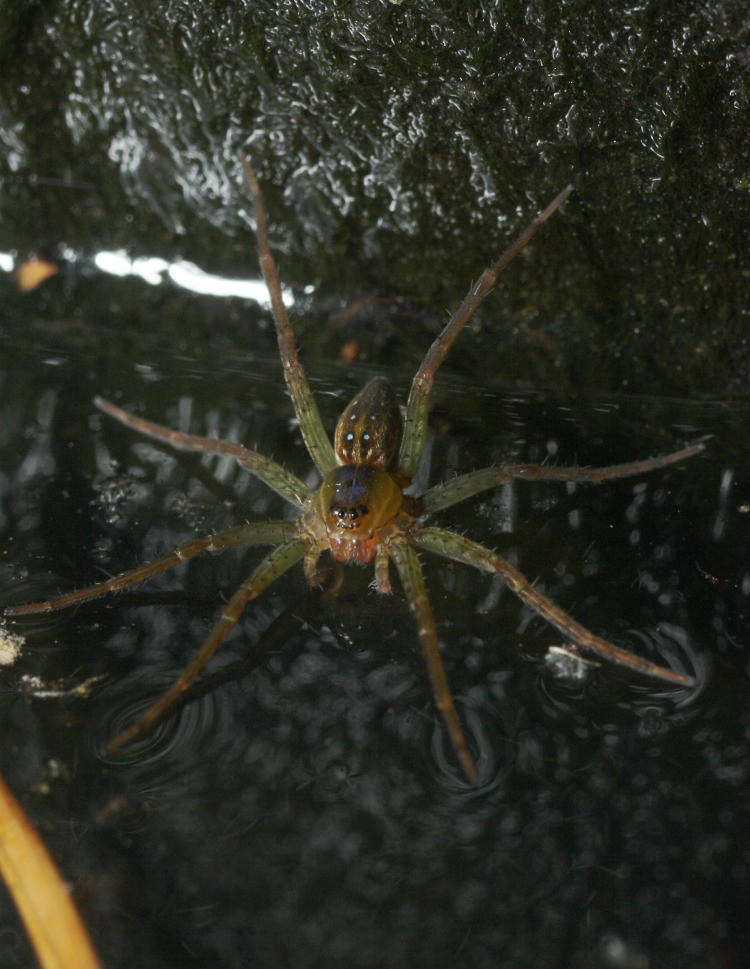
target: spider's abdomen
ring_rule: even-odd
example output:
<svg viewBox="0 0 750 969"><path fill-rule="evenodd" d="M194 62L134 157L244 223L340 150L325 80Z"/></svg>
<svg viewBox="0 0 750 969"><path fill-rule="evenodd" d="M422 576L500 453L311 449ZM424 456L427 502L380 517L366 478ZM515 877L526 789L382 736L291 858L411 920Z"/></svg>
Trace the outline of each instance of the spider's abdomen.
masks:
<svg viewBox="0 0 750 969"><path fill-rule="evenodd" d="M365 465L383 469L388 467L400 442L402 423L400 411L393 390L388 381L381 377L372 379L351 401L340 417L335 430L334 445L337 458L342 465Z"/></svg>
<svg viewBox="0 0 750 969"><path fill-rule="evenodd" d="M391 521L401 509L403 501L402 490L388 473L371 465L345 464L336 468L327 475L317 493L318 512L325 522L332 553L336 561L350 561L369 562L374 556L380 540L378 530Z"/></svg>

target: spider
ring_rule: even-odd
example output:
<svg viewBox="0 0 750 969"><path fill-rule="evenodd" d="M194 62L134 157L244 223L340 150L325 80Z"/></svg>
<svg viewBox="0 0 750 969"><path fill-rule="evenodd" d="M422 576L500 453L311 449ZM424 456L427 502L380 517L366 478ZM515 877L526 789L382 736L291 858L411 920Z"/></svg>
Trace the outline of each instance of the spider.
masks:
<svg viewBox="0 0 750 969"><path fill-rule="evenodd" d="M418 497L408 494L425 446L429 406L435 374L459 333L495 285L499 276L572 192L572 185L564 188L472 286L425 355L412 382L403 418L393 390L385 378L375 377L348 404L337 423L332 443L327 435L296 349L295 337L282 297L276 264L270 249L265 208L259 182L245 155L240 156L254 204L259 261L270 298L285 379L306 448L322 479L316 490L272 460L239 444L173 430L138 417L99 397L93 402L100 410L142 435L180 450L230 456L294 507L295 519L245 524L186 542L173 551L105 581L40 602L7 608L6 615L13 617L61 609L137 583L206 551L216 551L233 546L269 545L274 546L230 598L203 644L169 689L135 722L112 740L107 751L115 751L150 727L193 683L239 619L245 606L300 560L309 586L320 584L319 557L327 549L338 563L374 563L374 588L381 594L391 593L390 563L395 567L414 618L434 698L463 771L470 782L477 779L477 768L456 710L439 649L437 629L416 550L427 551L501 576L511 590L576 646L649 677L680 685L692 685L691 676L650 662L593 634L539 591L515 566L493 551L449 529L424 523L429 516L512 479L596 483L650 472L698 454L704 448L700 442L660 457L597 468L522 464L479 469L430 487Z"/></svg>

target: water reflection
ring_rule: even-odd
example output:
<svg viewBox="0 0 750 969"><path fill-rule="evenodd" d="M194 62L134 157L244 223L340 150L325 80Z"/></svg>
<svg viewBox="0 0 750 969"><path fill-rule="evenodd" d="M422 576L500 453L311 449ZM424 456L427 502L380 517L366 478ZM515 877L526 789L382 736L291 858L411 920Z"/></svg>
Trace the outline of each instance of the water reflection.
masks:
<svg viewBox="0 0 750 969"><path fill-rule="evenodd" d="M125 747L112 754L107 751L107 745L116 736L137 720L171 683L170 679L151 676L147 678L148 693L143 692L143 676L134 677L133 682L123 681L115 692L108 690L105 704L99 704L97 715L89 721L87 729L87 744L89 753L106 764L125 768L137 766L140 777L146 769L150 775L154 767L159 766L159 773L166 783L169 772L164 773L164 767L171 767L173 771L184 759L184 751L196 745L213 746L213 738L222 728L222 714L226 707L210 694L182 707L175 716L163 718L146 734L137 738Z"/></svg>
<svg viewBox="0 0 750 969"><path fill-rule="evenodd" d="M207 272L192 262L177 260L171 263L160 257L131 257L124 251L99 251L90 260L67 249L61 255L69 265L89 262L100 271L117 277L134 276L151 286L158 286L169 280L178 287L193 293L221 298L235 297L250 300L265 308L270 308L266 284L260 279L248 279L232 278ZM18 271L18 262L13 254L0 252L0 271L10 273ZM294 305L293 293L284 286L282 293L285 304L290 307Z"/></svg>
<svg viewBox="0 0 750 969"><path fill-rule="evenodd" d="M25 629L32 650L18 661L72 683L106 671L89 698L25 699L3 706L5 736L15 764L44 764L52 755L70 765L70 782L51 784L56 826L74 827L93 884L100 880L103 843L113 904L93 919L107 938L113 910L181 940L180 951L161 964L183 968L185 944L202 964L239 965L233 951L259 965L313 965L335 930L338 964L358 965L364 933L380 964L411 965L410 952L433 965L480 964L488 951L521 969L588 953L647 952L663 955L664 908L684 937L704 955L705 923L723 919L722 879L743 880L741 802L750 727L744 696L748 590L742 481L750 479L741 450L708 405L637 399L559 401L544 394L477 392L450 378L435 413L432 481L512 455L600 464L657 452L674 439L677 422L724 435L715 454L643 481L574 490L524 482L457 508L442 522L498 548L579 618L640 653L698 676L698 690L667 689L600 665L578 682L553 678L543 656L560 638L490 577L425 556L425 568L449 675L480 773L480 784L469 788L455 763L424 675L411 618L399 593L380 601L368 590L369 572L348 568L336 595L316 601L294 575L247 611L240 628L179 712L117 758L107 758L103 745L176 675L252 562L232 553L198 560L129 593ZM75 380L25 357L28 383L10 375L2 503L9 532L6 597L19 601L135 564L199 532L279 512L274 497L219 463L168 457L92 414L89 399L105 379L156 419L229 435L265 450L299 473L307 473L273 358L253 363L240 401L236 361L212 376L165 353L141 356L148 369L110 374L78 361ZM725 468L733 468L731 489L720 487Z"/></svg>
<svg viewBox="0 0 750 969"><path fill-rule="evenodd" d="M438 722L433 723L431 734L429 770L435 783L446 793L459 794L466 798L475 798L488 794L502 784L503 777L511 768L513 763L511 735L503 733L505 726L500 708L493 704L488 694L481 698L484 702L479 706L480 696L471 697L476 705L476 709L457 698L456 706L463 723L468 743L474 754L478 775L475 783L469 782L455 761L455 757L445 735L444 730Z"/></svg>

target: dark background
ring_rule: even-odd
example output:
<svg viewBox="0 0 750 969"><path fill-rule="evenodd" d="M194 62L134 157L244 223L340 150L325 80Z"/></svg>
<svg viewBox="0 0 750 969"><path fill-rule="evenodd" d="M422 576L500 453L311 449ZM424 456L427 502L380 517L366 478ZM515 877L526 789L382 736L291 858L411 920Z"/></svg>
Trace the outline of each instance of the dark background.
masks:
<svg viewBox="0 0 750 969"><path fill-rule="evenodd" d="M309 595L296 571L254 606L216 660L203 693L117 763L102 754L108 738L177 674L255 558L230 551L75 613L13 624L28 640L21 662L3 675L1 768L71 880L106 966L362 966L741 967L749 964L748 897L747 530L748 225L750 190L747 98L750 20L744 2L616 5L604 12L582 3L97 3L6 3L0 12L0 253L50 255L61 270L32 293L19 293L10 272L0 279L0 485L4 602L28 601L116 573L198 534L283 511L278 500L232 467L165 454L96 414L90 398L100 392L159 421L245 441L304 476L310 467L292 423L267 312L251 304L103 274L93 260L102 249L190 261L228 278L256 275L254 245L237 150L249 152L264 188L283 282L295 292L294 326L328 426L366 378L387 372L402 397L425 348L472 279L566 182L576 193L510 271L451 353L436 388L432 479L511 459L606 464L664 452L705 436L707 454L679 468L595 489L518 485L442 514L440 520L503 552L585 625L644 655L693 668L700 688L678 692L602 667L580 685L556 681L544 666L545 648L560 638L491 580L427 558L424 562L457 705L481 757L479 788L465 786L444 743L401 594L383 602L367 589L370 571L349 569L339 594ZM41 700L24 695L22 674L73 685L100 674L89 697ZM4 967L32 964L9 900L3 918Z"/></svg>

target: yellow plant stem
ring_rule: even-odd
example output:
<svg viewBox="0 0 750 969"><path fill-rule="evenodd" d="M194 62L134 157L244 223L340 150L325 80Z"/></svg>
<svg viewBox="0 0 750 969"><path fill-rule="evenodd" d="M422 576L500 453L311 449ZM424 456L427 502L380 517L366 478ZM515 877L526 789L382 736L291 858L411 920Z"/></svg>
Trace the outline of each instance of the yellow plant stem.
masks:
<svg viewBox="0 0 750 969"><path fill-rule="evenodd" d="M64 881L45 846L4 780L0 776L0 871L18 910L43 969L101 969L101 965L71 896L70 886Z"/></svg>

